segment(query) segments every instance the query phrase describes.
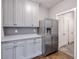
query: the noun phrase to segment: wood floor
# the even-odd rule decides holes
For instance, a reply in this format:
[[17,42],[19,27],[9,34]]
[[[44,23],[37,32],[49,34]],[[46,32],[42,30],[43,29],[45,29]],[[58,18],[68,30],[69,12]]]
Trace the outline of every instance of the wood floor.
[[56,53],[46,56],[47,57],[41,56],[34,58],[32,59],[75,59],[70,56],[60,51],[57,52]]

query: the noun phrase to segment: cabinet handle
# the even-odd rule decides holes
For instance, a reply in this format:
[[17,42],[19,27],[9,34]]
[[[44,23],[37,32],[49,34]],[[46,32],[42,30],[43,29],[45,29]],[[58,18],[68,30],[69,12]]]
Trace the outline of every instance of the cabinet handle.
[[18,47],[19,46],[14,46],[14,48]]
[[33,23],[32,26],[33,28]]
[[36,43],[34,40],[34,45]]
[[18,24],[13,24],[16,25]]

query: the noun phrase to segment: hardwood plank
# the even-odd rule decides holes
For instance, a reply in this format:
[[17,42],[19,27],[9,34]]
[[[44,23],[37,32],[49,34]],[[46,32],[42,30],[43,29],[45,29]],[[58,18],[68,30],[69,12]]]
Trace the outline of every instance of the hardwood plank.
[[75,59],[70,56],[60,51],[57,52],[52,54],[51,54],[45,57],[43,56],[39,56],[32,59]]

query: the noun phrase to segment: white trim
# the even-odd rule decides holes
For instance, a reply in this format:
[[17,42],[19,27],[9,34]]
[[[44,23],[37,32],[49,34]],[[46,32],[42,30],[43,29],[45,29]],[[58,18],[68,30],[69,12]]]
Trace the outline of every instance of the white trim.
[[74,12],[74,24],[75,22],[74,27],[74,59],[77,59],[77,48],[76,50],[77,46],[77,24],[76,26],[77,22],[77,18],[76,20],[77,15],[77,11],[76,10],[78,9],[75,9]]
[[62,12],[61,12],[57,14],[56,15],[56,16],[66,13],[73,11],[77,10],[75,9],[77,8],[72,8],[72,9]]

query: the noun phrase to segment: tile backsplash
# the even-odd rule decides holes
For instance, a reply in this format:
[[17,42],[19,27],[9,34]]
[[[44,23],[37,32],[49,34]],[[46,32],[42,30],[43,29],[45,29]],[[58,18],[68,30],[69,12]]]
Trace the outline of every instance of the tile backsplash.
[[5,36],[9,35],[13,35],[24,34],[33,34],[38,33],[38,28],[28,27],[4,27],[4,34]]

